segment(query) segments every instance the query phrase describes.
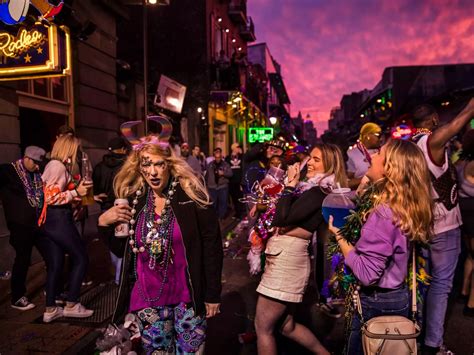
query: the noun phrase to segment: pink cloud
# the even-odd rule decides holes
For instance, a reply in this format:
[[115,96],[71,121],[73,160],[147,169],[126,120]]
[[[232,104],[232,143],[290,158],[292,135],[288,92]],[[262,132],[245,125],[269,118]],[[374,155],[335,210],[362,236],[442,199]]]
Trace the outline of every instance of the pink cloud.
[[282,66],[282,72],[292,103],[292,115],[301,110],[304,117],[309,113],[316,124],[320,133],[324,130],[331,108],[338,105],[342,95],[367,88],[373,88],[380,79],[383,69],[390,66],[472,62],[474,57],[474,2],[467,0],[455,0],[448,3],[442,0],[416,1],[405,0],[393,1],[366,0],[362,1],[329,1],[307,0],[290,1],[280,0],[248,0],[248,11],[256,26],[256,34],[259,42],[266,42],[275,58]]

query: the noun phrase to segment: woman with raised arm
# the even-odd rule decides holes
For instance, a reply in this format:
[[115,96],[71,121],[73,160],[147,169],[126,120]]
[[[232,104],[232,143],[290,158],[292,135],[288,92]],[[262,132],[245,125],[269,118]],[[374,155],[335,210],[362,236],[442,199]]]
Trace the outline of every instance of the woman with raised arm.
[[326,195],[319,184],[323,179],[339,182],[343,185],[347,183],[344,171],[344,162],[340,151],[329,145],[323,145],[316,146],[311,152],[311,157],[308,163],[308,174],[317,180],[302,192],[295,191],[295,187],[299,185],[300,179],[299,163],[289,167],[287,177],[287,184],[276,206],[275,216],[273,222],[273,226],[278,227],[278,232],[268,240],[265,251],[266,257],[265,270],[257,290],[259,294],[257,304],[255,324],[257,334],[258,350],[259,354],[277,354],[277,349],[274,334],[277,324],[281,324],[279,331],[285,336],[297,342],[316,354],[330,354],[308,328],[294,321],[293,314],[295,305],[302,302],[304,292],[308,283],[310,274],[310,260],[308,249],[312,235],[324,222],[321,211],[322,203]]

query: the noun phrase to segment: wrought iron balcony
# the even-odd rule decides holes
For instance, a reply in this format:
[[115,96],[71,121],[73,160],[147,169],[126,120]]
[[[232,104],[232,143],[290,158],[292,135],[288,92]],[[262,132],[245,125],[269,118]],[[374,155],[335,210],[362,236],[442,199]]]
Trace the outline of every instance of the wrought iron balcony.
[[232,1],[229,5],[228,14],[230,18],[234,23],[242,25],[245,25],[247,21],[246,11],[246,7],[244,3],[239,1]]
[[246,23],[240,27],[240,31],[239,33],[242,39],[248,42],[252,42],[256,41],[255,30],[253,21],[250,15],[247,19]]

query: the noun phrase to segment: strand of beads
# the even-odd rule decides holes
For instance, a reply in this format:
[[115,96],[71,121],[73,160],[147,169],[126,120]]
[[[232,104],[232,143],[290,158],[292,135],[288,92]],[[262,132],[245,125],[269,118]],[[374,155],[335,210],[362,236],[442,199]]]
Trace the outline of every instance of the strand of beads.
[[132,218],[130,222],[130,228],[129,233],[130,237],[129,244],[134,254],[142,253],[148,250],[150,257],[150,268],[153,269],[155,264],[163,249],[163,239],[166,239],[170,233],[169,226],[172,219],[171,200],[174,195],[178,181],[175,177],[171,183],[171,185],[166,195],[165,206],[161,218],[155,223],[154,218],[155,214],[155,210],[153,192],[148,188],[147,201],[144,209],[145,221],[141,225],[141,240],[144,244],[139,247],[136,238],[136,234],[135,225],[138,221],[135,217],[136,212],[136,206],[138,203],[138,197],[142,194],[141,190],[137,190],[135,199],[132,202]]
[[[132,202],[132,209],[131,211],[132,217],[129,223],[130,223],[129,233],[130,237],[129,244],[133,253],[136,254],[139,252],[141,252],[145,251],[144,247],[137,248],[136,243],[136,242],[134,238],[135,236],[135,231],[134,226],[136,223],[135,215],[137,211],[136,210],[136,206],[138,203],[138,198],[141,196],[142,192],[141,190],[136,190],[136,195],[133,201]],[[144,248],[141,250],[139,249]]]
[[32,207],[38,207],[41,201],[42,183],[41,179],[40,179],[38,174],[34,174],[33,182],[29,175],[26,171],[21,160],[11,163],[14,168],[24,187],[29,203]]

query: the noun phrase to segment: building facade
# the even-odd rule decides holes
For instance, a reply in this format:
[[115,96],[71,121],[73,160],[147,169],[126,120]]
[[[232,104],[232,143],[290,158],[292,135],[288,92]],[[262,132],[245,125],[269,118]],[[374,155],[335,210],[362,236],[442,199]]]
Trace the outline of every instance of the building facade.
[[[72,1],[65,1],[62,12],[55,18],[54,23],[59,27],[63,26],[70,34],[70,45],[71,67],[67,75],[52,77],[37,75],[33,79],[0,81],[0,163],[7,163],[20,158],[25,148],[30,145],[36,145],[50,151],[56,138],[57,128],[66,124],[74,128],[93,164],[97,163],[106,151],[108,140],[118,134],[120,125],[119,104],[120,99],[117,95],[117,19],[127,16],[126,9],[118,3],[105,0],[90,0]],[[0,206],[0,252],[4,256],[0,263],[2,269],[10,268],[12,259],[11,250],[8,244],[9,233],[4,220],[3,209],[7,206]],[[122,111],[133,112],[126,119],[137,118],[137,110],[126,107]],[[37,47],[25,60],[41,54],[42,47]],[[6,25],[1,25],[0,30],[7,30]]]
[[[191,0],[178,0],[170,2],[168,6],[149,7],[147,17],[148,22],[149,84],[147,88],[151,113],[165,114],[173,121],[175,141],[186,141],[192,145],[197,144],[208,154],[215,147],[220,147],[226,155],[232,143],[238,141],[245,144],[246,136],[245,131],[250,119],[263,120],[264,114],[257,102],[260,97],[258,87],[250,74],[251,70],[247,58],[247,43],[255,40],[254,25],[251,18],[247,14],[245,0],[222,1],[218,0],[195,1]],[[140,6],[133,6],[134,1],[124,1],[128,6],[129,20],[123,20],[119,28],[119,57],[130,64],[134,73],[143,72],[143,36],[142,27],[144,14]],[[181,112],[171,112],[152,104],[162,74],[187,87]]]

